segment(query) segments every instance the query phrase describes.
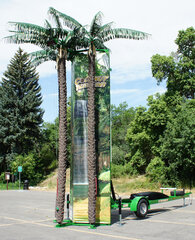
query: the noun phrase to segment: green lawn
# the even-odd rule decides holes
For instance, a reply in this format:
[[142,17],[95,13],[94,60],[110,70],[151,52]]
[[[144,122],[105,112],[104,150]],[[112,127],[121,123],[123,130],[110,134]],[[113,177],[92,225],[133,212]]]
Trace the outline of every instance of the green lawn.
[[[8,190],[19,190],[19,182],[18,181],[15,183],[10,183],[12,182],[8,183]],[[7,183],[2,183],[1,181],[0,186],[0,190],[7,190]],[[23,189],[23,184],[20,184],[20,189]]]

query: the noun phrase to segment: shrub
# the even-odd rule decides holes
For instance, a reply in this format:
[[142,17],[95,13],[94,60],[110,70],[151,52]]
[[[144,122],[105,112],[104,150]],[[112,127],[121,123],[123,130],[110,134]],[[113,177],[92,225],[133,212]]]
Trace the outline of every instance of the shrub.
[[123,165],[119,165],[113,164],[111,166],[111,174],[112,178],[118,178],[124,175],[124,172],[125,170]]
[[18,155],[15,159],[15,160],[11,162],[11,170],[13,173],[17,172],[18,166],[22,166],[23,169],[21,175],[21,180],[23,181],[27,179],[31,185],[34,185],[41,181],[41,180],[43,176],[41,172],[41,169],[38,168],[39,164],[39,160],[35,154],[31,153],[27,155]]
[[112,163],[118,165],[123,165],[125,162],[125,157],[126,153],[117,146],[115,144],[112,148]]
[[166,174],[166,168],[164,162],[158,157],[154,157],[156,158],[152,159],[146,170],[146,175],[150,180],[150,181],[158,183],[164,184],[168,183],[166,181],[165,172]]

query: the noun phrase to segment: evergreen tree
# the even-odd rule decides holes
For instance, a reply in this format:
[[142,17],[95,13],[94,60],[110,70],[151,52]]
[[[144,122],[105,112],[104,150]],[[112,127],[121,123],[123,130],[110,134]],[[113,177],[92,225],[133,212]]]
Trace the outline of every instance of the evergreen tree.
[[11,60],[8,66],[7,71],[5,71],[0,87],[0,142],[1,146],[0,151],[0,160],[1,168],[4,164],[4,168],[9,167],[9,162],[13,160],[13,156],[16,154],[20,154],[27,153],[33,148],[33,144],[39,139],[40,135],[40,127],[42,123],[43,111],[40,107],[42,102],[41,89],[38,82],[39,78],[38,73],[36,73],[36,69],[32,65],[29,59],[28,54],[24,52],[20,47],[15,56]]

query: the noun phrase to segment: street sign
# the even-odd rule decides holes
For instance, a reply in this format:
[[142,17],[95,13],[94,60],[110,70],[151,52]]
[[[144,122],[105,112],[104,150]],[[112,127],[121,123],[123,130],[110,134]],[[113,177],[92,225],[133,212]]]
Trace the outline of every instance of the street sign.
[[5,172],[5,179],[7,182],[7,191],[8,189],[8,182],[10,179],[10,172]]
[[22,166],[18,166],[18,172],[22,172]]
[[10,179],[10,172],[6,172],[5,175],[5,180],[9,181]]

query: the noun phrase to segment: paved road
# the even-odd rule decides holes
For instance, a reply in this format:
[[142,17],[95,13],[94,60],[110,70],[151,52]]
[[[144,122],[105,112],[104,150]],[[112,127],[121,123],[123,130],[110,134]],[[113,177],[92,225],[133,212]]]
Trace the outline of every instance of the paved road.
[[133,214],[126,210],[123,210],[123,225],[119,227],[118,221],[117,211],[112,212],[112,226],[101,226],[94,230],[90,230],[85,226],[71,226],[64,228],[54,228],[55,224],[53,223],[55,202],[55,193],[51,192],[25,191],[0,191],[0,240],[59,240],[63,239],[70,240],[86,240],[90,239],[103,240],[123,239],[130,240],[151,240],[155,239],[164,240],[181,240],[190,240],[195,239],[195,204],[184,207],[182,207],[184,201],[180,200],[167,203],[152,205],[152,209],[149,213],[147,218],[143,220],[138,220]]

